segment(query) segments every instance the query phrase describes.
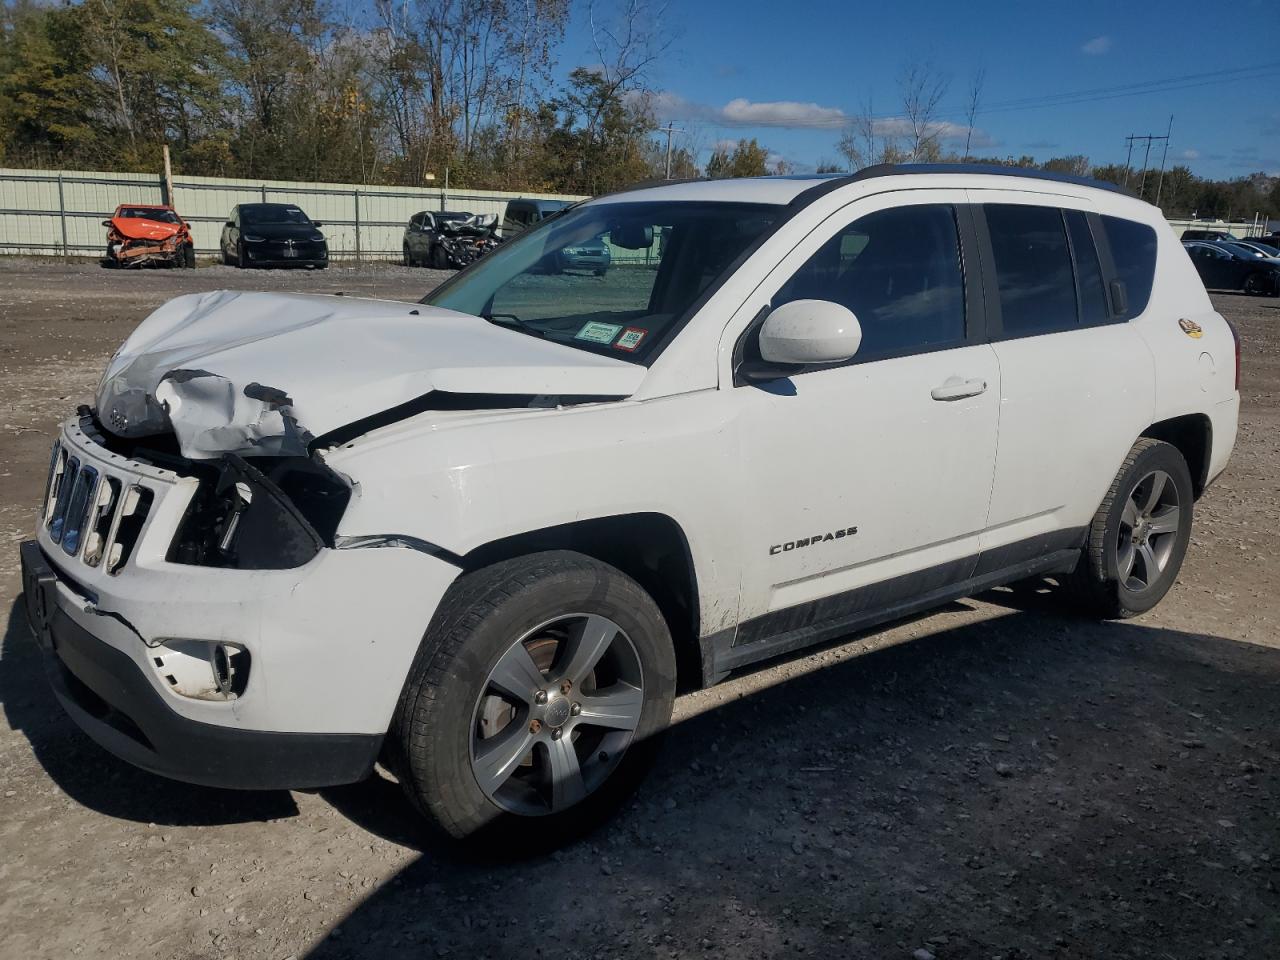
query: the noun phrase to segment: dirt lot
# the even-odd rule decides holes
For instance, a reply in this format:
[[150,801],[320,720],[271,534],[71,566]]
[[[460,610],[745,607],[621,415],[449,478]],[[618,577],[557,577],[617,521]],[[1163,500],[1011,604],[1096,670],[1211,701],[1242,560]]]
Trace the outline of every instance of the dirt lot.
[[1246,359],[1241,434],[1230,469],[1198,506],[1196,531],[1180,583],[1156,612],[1122,625],[1073,622],[1039,594],[998,592],[684,696],[661,763],[634,804],[589,839],[547,858],[506,864],[468,861],[423,839],[396,787],[385,780],[311,793],[236,794],[163,781],[115,761],[81,735],[53,702],[18,605],[17,542],[28,534],[56,421],[89,397],[105,359],[142,316],[175,293],[223,287],[331,291],[415,298],[440,275],[393,266],[309,273],[243,273],[226,268],[121,274],[83,265],[0,258],[0,532],[0,598],[9,617],[0,662],[0,957],[268,958],[782,956],[990,958],[994,957],[1273,958],[1280,942],[1280,561],[1280,301],[1220,295],[1215,302],[1241,329]]

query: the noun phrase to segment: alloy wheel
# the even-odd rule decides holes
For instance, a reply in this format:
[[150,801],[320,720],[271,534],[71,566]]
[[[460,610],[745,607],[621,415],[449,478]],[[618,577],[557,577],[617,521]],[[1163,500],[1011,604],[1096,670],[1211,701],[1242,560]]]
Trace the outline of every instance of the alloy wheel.
[[560,812],[595,792],[617,767],[640,722],[644,701],[644,680],[637,649],[618,624],[600,615],[575,613],[541,624],[512,643],[491,670],[475,706],[471,730],[470,759],[475,780],[487,797],[507,811],[528,817]]
[[1133,489],[1126,501],[1121,515],[1117,551],[1117,567],[1120,581],[1130,592],[1141,593],[1156,584],[1167,567],[1173,554],[1181,519],[1181,508],[1177,487],[1171,476],[1163,470],[1155,470],[1143,477]]

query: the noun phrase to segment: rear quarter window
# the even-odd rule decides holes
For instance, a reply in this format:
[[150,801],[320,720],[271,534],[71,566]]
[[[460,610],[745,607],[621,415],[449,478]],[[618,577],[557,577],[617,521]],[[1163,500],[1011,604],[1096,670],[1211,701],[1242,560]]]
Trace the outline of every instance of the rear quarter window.
[[1127,316],[1136,316],[1144,311],[1148,303],[1152,289],[1156,259],[1157,237],[1154,229],[1147,225],[1126,219],[1103,215],[1101,219],[1108,242],[1117,277],[1125,284],[1128,304]]

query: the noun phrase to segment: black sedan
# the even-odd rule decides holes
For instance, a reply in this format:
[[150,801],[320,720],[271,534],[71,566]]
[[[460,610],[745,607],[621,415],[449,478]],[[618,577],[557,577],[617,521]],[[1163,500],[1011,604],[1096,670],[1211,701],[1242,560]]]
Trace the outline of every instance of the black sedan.
[[1228,244],[1195,241],[1183,243],[1206,288],[1212,289],[1240,290],[1251,295],[1280,295],[1280,261],[1243,255],[1232,250]]
[[285,203],[252,203],[235,206],[222,229],[220,244],[223,263],[244,268],[258,266],[304,266],[310,268],[325,268],[328,264],[327,240],[320,230],[321,224],[311,220],[299,206]]

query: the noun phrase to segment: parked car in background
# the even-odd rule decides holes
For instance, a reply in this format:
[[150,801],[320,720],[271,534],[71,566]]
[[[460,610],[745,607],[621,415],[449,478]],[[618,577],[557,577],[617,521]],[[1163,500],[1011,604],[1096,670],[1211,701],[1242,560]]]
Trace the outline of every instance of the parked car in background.
[[1214,230],[1188,229],[1184,230],[1180,238],[1183,241],[1208,241],[1227,240],[1232,239],[1232,235],[1228,231]]
[[571,201],[557,200],[519,198],[508,201],[501,226],[502,238],[509,238],[521,232],[530,226],[562,210],[571,205]]
[[404,231],[403,244],[403,261],[405,266],[429,266],[440,269],[447,266],[447,255],[439,243],[440,225],[465,220],[471,217],[469,213],[453,211],[430,212],[425,210],[411,217]]
[[327,240],[320,229],[322,224],[313,220],[297,205],[285,203],[252,203],[235,206],[222,228],[220,244],[223,263],[244,268],[259,266],[295,266],[324,269],[328,264]]
[[1223,247],[1246,259],[1274,259],[1274,254],[1268,250],[1260,249],[1249,243],[1238,240],[1217,241],[1216,245]]
[[1247,255],[1234,251],[1229,244],[1210,242],[1191,241],[1182,243],[1207,289],[1241,290],[1250,295],[1277,295],[1280,291],[1280,262],[1254,255],[1252,251]]
[[101,222],[108,229],[106,250],[102,263],[106,267],[140,267],[146,265],[176,266],[190,268],[195,268],[195,250],[188,226],[169,205],[121,204],[110,218]]
[[461,212],[435,212],[423,211],[412,217],[406,227],[403,240],[403,257],[405,266],[428,266],[438,269],[463,268],[498,244],[496,215],[485,216]]
[[602,237],[596,237],[562,249],[557,256],[559,272],[576,271],[588,271],[597,276],[605,276],[611,264],[611,252]]
[[[738,669],[1006,584],[1053,575],[1078,616],[1124,619],[1152,609],[1174,585],[1193,534],[1193,504],[1228,464],[1239,417],[1239,345],[1156,208],[1100,183],[1004,167],[879,165],[850,176],[719,180],[631,190],[579,204],[500,248],[417,303],[237,290],[186,295],[157,308],[111,358],[91,407],[71,412],[56,438],[34,538],[20,547],[26,601],[56,694],[74,721],[108,750],[154,773],[225,787],[309,788],[360,781],[382,760],[423,815],[455,838],[500,828],[513,849],[589,828],[634,788],[671,716],[676,689],[712,685]],[[655,269],[549,276],[547,258],[605,234],[612,249],[654,257],[661,230],[670,231]],[[799,701],[716,735],[752,740],[759,764],[787,771],[786,724],[801,723]],[[188,807],[222,800],[191,792]]]
[[1271,258],[1280,257],[1280,244],[1276,243],[1268,243],[1264,240],[1256,238],[1245,240],[1231,241],[1234,245],[1254,251],[1262,257]]

